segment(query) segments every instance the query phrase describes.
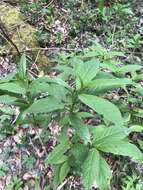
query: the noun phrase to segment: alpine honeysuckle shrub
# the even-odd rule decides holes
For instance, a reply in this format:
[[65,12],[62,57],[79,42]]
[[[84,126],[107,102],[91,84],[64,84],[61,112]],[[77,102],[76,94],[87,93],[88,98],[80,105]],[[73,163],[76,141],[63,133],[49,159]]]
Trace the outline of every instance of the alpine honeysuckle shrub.
[[[20,61],[18,72],[14,75],[9,75],[0,81],[0,103],[19,107],[20,112],[15,122],[15,125],[24,124],[32,124],[41,127],[39,120],[43,122],[49,118],[49,123],[53,121],[58,122],[61,128],[61,132],[57,138],[57,144],[45,160],[45,164],[49,164],[53,166],[54,170],[54,175],[51,187],[52,189],[56,189],[68,175],[75,174],[80,176],[84,185],[84,189],[89,190],[94,186],[99,187],[100,190],[105,190],[110,189],[110,181],[112,177],[112,172],[105,158],[106,153],[111,154],[127,156],[131,158],[133,161],[141,163],[143,162],[143,155],[139,149],[128,139],[128,135],[139,128],[135,126],[131,127],[127,125],[127,118],[124,116],[126,112],[119,108],[122,106],[117,106],[115,98],[113,102],[109,94],[114,94],[117,90],[123,92],[129,99],[129,89],[134,89],[135,92],[140,86],[136,83],[134,79],[136,72],[141,67],[137,65],[130,65],[122,66],[113,60],[115,56],[124,56],[118,52],[108,52],[99,46],[99,47],[93,47],[81,54],[72,56],[69,58],[61,54],[62,59],[59,59],[59,64],[54,68],[57,72],[57,76],[53,77],[47,75],[42,77],[35,78],[28,74],[26,67],[26,57],[24,54]],[[130,77],[126,78],[126,73],[130,73]],[[72,130],[72,134],[69,135],[69,130]]]

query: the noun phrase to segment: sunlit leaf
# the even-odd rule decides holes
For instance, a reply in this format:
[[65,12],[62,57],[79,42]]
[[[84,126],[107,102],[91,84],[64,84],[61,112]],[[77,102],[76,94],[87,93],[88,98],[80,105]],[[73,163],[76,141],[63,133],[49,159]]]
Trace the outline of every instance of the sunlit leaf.
[[117,107],[113,104],[107,100],[104,99],[96,96],[84,94],[80,94],[82,95],[79,95],[79,99],[85,104],[91,108],[98,113],[98,114],[103,115],[104,118],[118,126],[124,125],[123,124],[123,119],[119,110],[118,107]]

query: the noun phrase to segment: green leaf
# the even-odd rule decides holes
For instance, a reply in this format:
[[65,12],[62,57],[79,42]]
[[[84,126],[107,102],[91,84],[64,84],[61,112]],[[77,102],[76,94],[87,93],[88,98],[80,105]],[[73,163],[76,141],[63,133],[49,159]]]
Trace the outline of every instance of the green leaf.
[[95,128],[94,126],[92,130],[93,134],[93,143],[96,147],[97,148],[103,147],[104,145],[111,144],[115,142],[119,142],[119,141],[124,139],[129,135],[130,131],[128,128],[120,127],[122,128],[113,126],[112,127],[108,127],[96,126]]
[[99,0],[98,3],[98,7],[101,12],[102,12],[105,6],[105,0]]
[[117,70],[117,66],[114,64],[110,64],[106,62],[108,61],[104,62],[103,62],[101,66],[103,69],[107,69],[113,72],[115,72]]
[[54,79],[54,78],[47,76],[42,76],[44,77],[40,77],[34,80],[34,82],[33,80],[31,84],[32,86],[35,82],[36,84],[39,83],[50,83],[48,84],[52,83],[56,83]]
[[67,89],[62,86],[58,84],[59,85],[55,84],[50,84],[48,88],[47,89],[48,94],[62,100],[64,100],[67,93]]
[[110,58],[119,57],[124,57],[126,56],[122,53],[124,52],[112,51],[110,52],[108,52],[108,53],[110,57]]
[[114,77],[112,74],[104,71],[99,71],[95,78],[98,79],[113,79]]
[[21,57],[19,64],[19,72],[18,73],[21,78],[25,78],[27,68],[26,63],[26,56],[24,53]]
[[15,74],[13,73],[9,73],[11,74],[8,74],[3,78],[0,80],[0,83],[6,83],[12,80],[15,76]]
[[133,132],[139,132],[139,133],[143,132],[143,126],[139,125],[132,125],[129,129]]
[[91,58],[99,56],[103,56],[107,51],[105,48],[100,45],[100,42],[99,44],[96,40],[93,45],[90,47],[89,48],[89,49],[84,52],[83,58]]
[[40,82],[40,84],[38,81],[37,83],[33,83],[30,87],[29,90],[31,94],[35,96],[41,93],[47,92],[49,96],[50,95],[51,95],[57,98],[64,99],[66,94],[67,94],[67,89],[64,87],[60,85],[53,83],[54,84],[50,84],[43,82],[44,83]]
[[72,115],[71,118],[71,122],[76,131],[77,134],[84,142],[86,145],[89,141],[90,143],[90,133],[88,127],[88,125],[84,124],[82,120],[75,115]]
[[79,144],[74,144],[71,149],[71,152],[72,154],[75,158],[77,163],[79,164],[83,163],[83,162],[87,156],[88,154],[88,147],[86,145],[82,144],[81,144],[77,143]]
[[118,128],[114,126],[112,127],[102,127],[98,126],[100,127],[94,127],[92,131],[93,133],[93,145],[99,150],[104,152],[111,153],[119,155],[127,156],[131,157],[135,160],[140,160],[140,162],[143,158],[143,155],[138,148],[134,145],[125,140],[125,139],[129,134],[129,133],[133,131],[129,128]]
[[5,114],[10,115],[14,115],[14,109],[11,108],[6,106],[7,107],[1,107],[0,110],[2,112]]
[[66,82],[61,79],[57,77],[55,77],[43,76],[45,77],[41,77],[35,80],[30,84],[33,85],[36,83],[36,84],[41,83],[47,84],[45,83],[50,84],[58,84],[68,89],[72,89],[71,88]]
[[135,92],[136,92],[141,96],[143,96],[143,88],[140,86],[136,88]]
[[55,82],[56,83],[70,90],[71,90],[71,87],[64,81],[60,78],[56,77],[53,78]]
[[14,102],[18,99],[15,97],[14,97],[7,95],[4,95],[0,96],[0,103],[7,104],[9,104]]
[[143,141],[141,140],[137,140],[138,143],[142,151],[143,151]]
[[112,143],[107,143],[103,144],[100,146],[98,146],[98,150],[109,153],[112,153],[118,155],[128,156],[130,157],[135,161],[143,163],[143,155],[138,148],[134,145],[126,141],[119,141],[115,140],[117,141],[112,141]]
[[4,83],[0,84],[0,90],[6,91],[18,94],[25,94],[26,92],[26,88],[25,90],[24,86],[21,85],[17,82],[10,82],[8,83]]
[[43,77],[39,78],[35,80],[30,84],[29,88],[29,92],[34,96],[36,96],[36,95],[44,92],[48,92],[49,95],[52,95],[59,98],[59,97],[63,99],[68,91],[69,90],[66,90],[70,88],[68,84],[66,83],[61,79],[55,77],[55,78],[46,77]]
[[75,114],[80,118],[90,118],[94,117],[94,115],[88,112],[79,112]]
[[138,82],[143,80],[143,74],[137,74],[134,79],[136,83],[137,82]]
[[64,162],[63,164],[57,165],[55,167],[54,177],[53,181],[54,185],[54,189],[58,189],[57,188],[60,183],[62,183],[62,182],[65,178],[69,172],[70,171],[70,167],[68,163],[69,162]]
[[90,52],[86,52],[83,56],[85,58],[91,58],[96,57],[100,55],[100,53],[96,51],[88,51]]
[[61,155],[61,157],[59,159],[55,160],[53,164],[60,164],[68,160],[68,157],[65,155]]
[[60,182],[61,183],[65,178],[69,172],[70,171],[70,167],[68,163],[69,162],[64,162],[61,167],[60,170],[59,176]]
[[104,118],[118,126],[124,125],[123,124],[123,119],[119,110],[118,107],[117,107],[113,104],[107,100],[104,99],[96,96],[84,94],[80,94],[82,95],[79,95],[79,99],[85,104],[91,108],[98,113],[98,114],[103,115]]
[[50,84],[46,82],[41,82],[37,80],[33,81],[29,86],[29,90],[30,94],[33,94],[31,95],[36,96],[41,93],[48,92],[48,89]]
[[96,91],[111,90],[121,87],[125,87],[127,85],[131,85],[132,83],[132,81],[125,78],[126,79],[113,78],[115,79],[97,79],[92,81],[88,84],[88,88],[89,88],[95,91],[96,93]]
[[84,87],[85,86],[95,77],[99,70],[99,61],[95,59],[92,59],[92,60],[85,62],[79,61],[75,66],[75,71],[77,76],[77,80],[76,83],[77,89],[80,89],[81,86],[80,85],[82,82]]
[[143,67],[140,65],[124,65],[126,66],[122,66],[122,67],[117,69],[116,71],[123,74],[130,73],[134,72],[141,69]]
[[[64,142],[56,146],[53,150],[48,156],[46,160],[46,163],[49,164],[55,164],[60,163],[62,158],[63,158],[64,153],[70,148],[69,142],[67,141]],[[64,158],[63,161],[65,161]]]
[[59,177],[61,165],[55,165],[54,169],[55,171],[54,170],[54,175],[53,179],[54,189],[58,188],[57,187],[60,183],[60,177]]
[[84,162],[82,167],[83,169],[83,182],[86,190],[90,190],[91,189],[94,184],[102,190],[108,190],[110,189],[109,185],[112,174],[108,165],[105,160],[101,157],[98,151],[94,148],[92,149],[91,149],[86,160]]
[[35,101],[26,111],[26,113],[46,113],[58,110],[58,109],[62,109],[64,108],[64,104],[59,101],[58,99],[52,97],[49,97],[41,99]]
[[73,69],[71,67],[64,65],[58,65],[55,67],[53,68],[56,69],[60,71],[62,71],[70,75],[70,74],[74,74]]

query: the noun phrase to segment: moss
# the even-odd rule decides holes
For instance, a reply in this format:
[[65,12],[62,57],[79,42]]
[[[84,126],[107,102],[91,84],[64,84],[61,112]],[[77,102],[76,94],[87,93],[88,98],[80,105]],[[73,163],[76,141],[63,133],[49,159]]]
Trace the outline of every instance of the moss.
[[0,5],[0,16],[2,20],[2,21],[5,25],[5,27],[9,30],[13,27],[19,24],[20,26],[21,22],[23,22],[24,17],[17,9],[13,7],[3,3],[4,4]]
[[40,69],[41,70],[43,70],[46,74],[47,72],[47,70],[52,67],[52,65],[48,57],[41,52],[40,52],[36,62]]
[[[18,48],[20,52],[29,49],[39,48],[38,37],[36,29],[32,26],[24,21],[24,16],[20,13],[18,9],[14,8],[11,6],[5,3],[2,3],[2,5],[0,5],[0,16],[7,30],[11,35],[11,39]],[[38,57],[37,62],[38,66],[42,69],[45,70],[51,66],[50,62],[48,58],[48,57],[41,53],[40,53]],[[8,47],[11,51],[15,58],[17,53],[14,47],[7,44]],[[38,51],[34,51],[29,54],[33,59],[34,60],[36,59]]]
[[24,24],[19,27],[17,27],[17,28],[11,39],[12,39],[12,40],[16,45],[18,47],[19,51],[24,51],[25,49],[29,49],[33,48],[38,47],[38,41],[36,33],[36,31],[33,27],[28,24],[26,24],[22,23]]

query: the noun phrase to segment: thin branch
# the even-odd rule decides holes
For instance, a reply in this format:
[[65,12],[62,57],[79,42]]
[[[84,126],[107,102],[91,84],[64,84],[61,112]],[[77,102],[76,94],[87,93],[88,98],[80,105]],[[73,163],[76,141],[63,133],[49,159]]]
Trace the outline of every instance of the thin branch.
[[64,180],[66,181],[62,181],[64,182],[60,185],[58,187],[56,190],[61,190],[65,185],[68,181],[69,179]]
[[39,57],[40,51],[42,50],[38,50],[38,52],[34,62],[33,61],[32,67],[35,66],[36,70],[39,71],[39,70],[36,64]]
[[[33,48],[24,50],[25,52],[34,51],[40,50],[43,51],[53,50],[57,50],[62,51],[60,50],[65,51],[79,51],[80,52],[84,50],[82,49],[78,49],[74,48],[76,49],[72,48],[71,49],[69,48],[64,48],[60,47],[62,48],[55,47],[47,48],[48,47],[44,48],[42,48],[38,47],[40,48],[36,47],[38,48]],[[23,52],[22,50],[21,52]]]
[[48,155],[48,153],[41,138],[39,133],[34,127],[34,130],[38,138],[42,148],[43,148],[46,155]]
[[[66,48],[58,47],[60,48],[56,47],[52,47],[48,48],[47,47],[43,48],[37,47],[35,48],[27,49],[23,51],[20,51],[21,53],[26,52],[37,51],[39,50],[44,51],[53,50],[66,51],[70,51],[81,52],[85,49],[79,48]],[[140,54],[138,55],[143,54],[143,51],[137,52],[136,50],[135,52],[131,51],[128,51],[124,53],[127,54]]]
[[51,0],[51,1],[46,7],[46,8],[50,6],[55,0]]

